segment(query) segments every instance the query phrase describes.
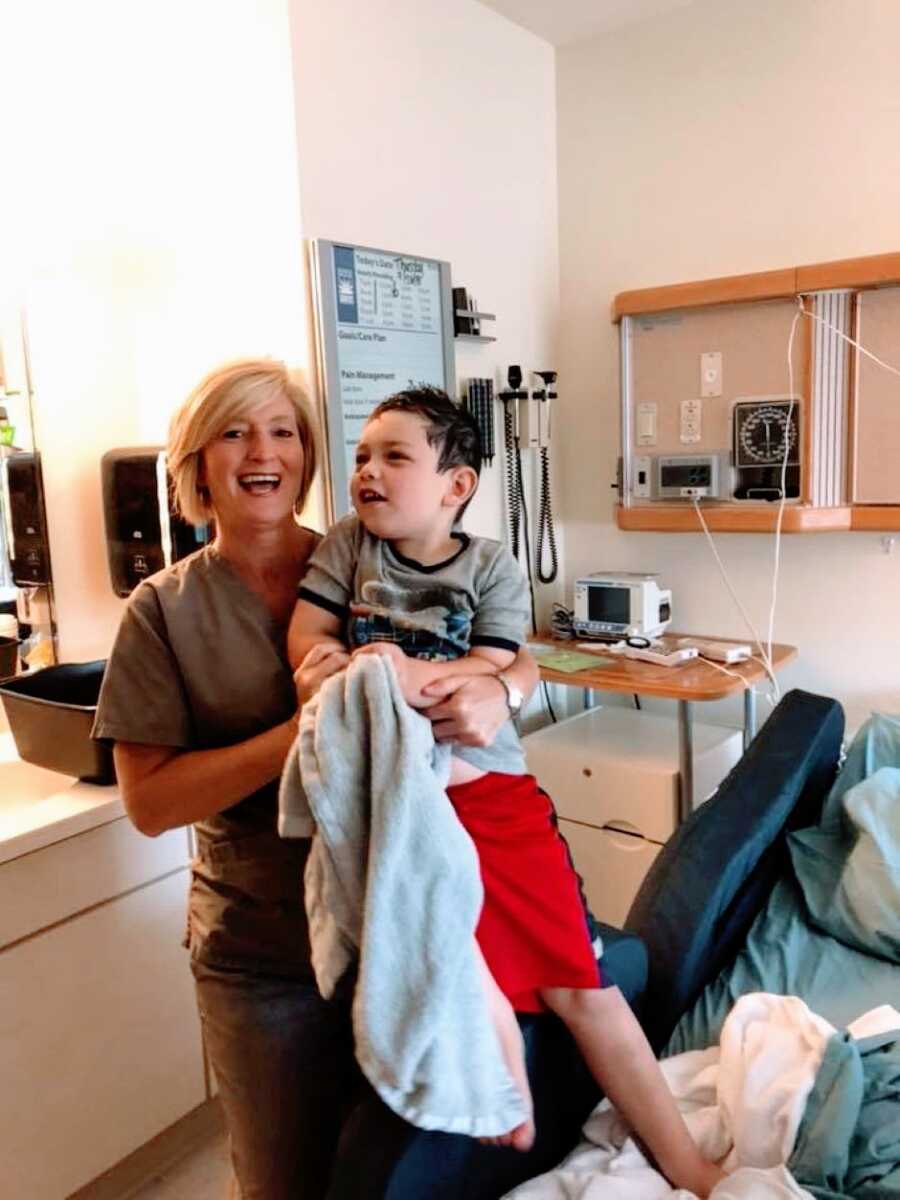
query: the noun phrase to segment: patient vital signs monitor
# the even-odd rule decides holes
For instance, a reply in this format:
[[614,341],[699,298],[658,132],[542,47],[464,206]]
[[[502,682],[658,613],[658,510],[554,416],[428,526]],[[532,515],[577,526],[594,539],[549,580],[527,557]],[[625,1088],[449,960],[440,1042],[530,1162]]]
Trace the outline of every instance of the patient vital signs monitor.
[[379,401],[404,388],[427,384],[455,393],[454,334],[450,264],[444,261],[317,239],[311,245],[311,264],[316,310],[320,381],[324,401],[332,512],[335,518],[349,512],[349,481],[353,471],[355,448],[366,420]]

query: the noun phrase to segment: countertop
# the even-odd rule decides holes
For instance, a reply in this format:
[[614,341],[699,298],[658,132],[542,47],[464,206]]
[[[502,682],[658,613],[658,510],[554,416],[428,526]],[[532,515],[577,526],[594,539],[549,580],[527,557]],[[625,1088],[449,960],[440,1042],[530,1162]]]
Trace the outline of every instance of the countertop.
[[0,864],[125,816],[124,809],[117,786],[94,785],[23,762],[18,758],[12,733],[0,731]]

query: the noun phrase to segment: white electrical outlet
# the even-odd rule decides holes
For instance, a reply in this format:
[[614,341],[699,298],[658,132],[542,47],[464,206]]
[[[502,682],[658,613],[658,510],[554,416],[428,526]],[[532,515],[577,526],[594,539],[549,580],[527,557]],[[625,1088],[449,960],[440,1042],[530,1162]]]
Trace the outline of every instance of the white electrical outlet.
[[632,461],[632,470],[633,474],[632,493],[635,498],[651,498],[651,461],[649,456],[635,456]]
[[717,397],[722,395],[722,352],[705,352],[700,354],[700,397]]
[[657,440],[657,404],[652,402],[639,403],[636,412],[636,440],[638,445],[655,445]]
[[700,442],[701,437],[702,404],[701,400],[685,400],[680,403],[680,442],[687,444]]

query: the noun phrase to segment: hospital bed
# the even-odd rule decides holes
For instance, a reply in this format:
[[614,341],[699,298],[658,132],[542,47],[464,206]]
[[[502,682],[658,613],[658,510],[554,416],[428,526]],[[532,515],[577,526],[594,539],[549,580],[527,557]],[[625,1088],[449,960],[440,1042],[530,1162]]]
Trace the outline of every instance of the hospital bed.
[[[900,1009],[900,959],[847,946],[810,925],[792,864],[793,833],[819,822],[824,802],[891,759],[900,768],[900,722],[889,723],[855,744],[837,783],[845,720],[838,702],[795,689],[785,696],[717,793],[682,825],[664,847],[639,891],[622,930],[601,926],[604,943],[602,970],[627,995],[656,1051],[666,1054],[713,1044],[732,1000],[745,991],[797,992],[817,1012],[838,1027],[865,1009],[890,1002]],[[563,1026],[551,1015],[521,1017],[539,1134],[529,1154],[480,1145],[471,1139],[413,1129],[393,1115],[369,1093],[347,1115],[329,1200],[496,1200],[515,1186],[552,1168],[570,1151],[599,1096]],[[900,1198],[900,1165],[896,1193],[888,1188],[876,1195]],[[900,1072],[896,1109],[891,1110],[900,1130]]]

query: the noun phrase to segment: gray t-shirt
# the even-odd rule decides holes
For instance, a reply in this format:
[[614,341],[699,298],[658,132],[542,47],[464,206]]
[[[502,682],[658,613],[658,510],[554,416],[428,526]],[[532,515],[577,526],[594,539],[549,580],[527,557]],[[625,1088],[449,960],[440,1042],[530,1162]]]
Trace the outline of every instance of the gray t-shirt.
[[[529,615],[527,584],[517,562],[500,542],[459,533],[452,535],[459,540],[459,549],[445,561],[427,566],[400,555],[388,542],[371,535],[353,513],[336,524],[315,550],[297,595],[342,619],[346,643],[354,647],[374,641],[392,641],[412,657],[443,661],[456,659],[478,645],[516,652],[523,643]],[[512,721],[505,723],[490,747],[453,746],[456,754],[479,769],[514,774],[525,774],[524,754]]]

